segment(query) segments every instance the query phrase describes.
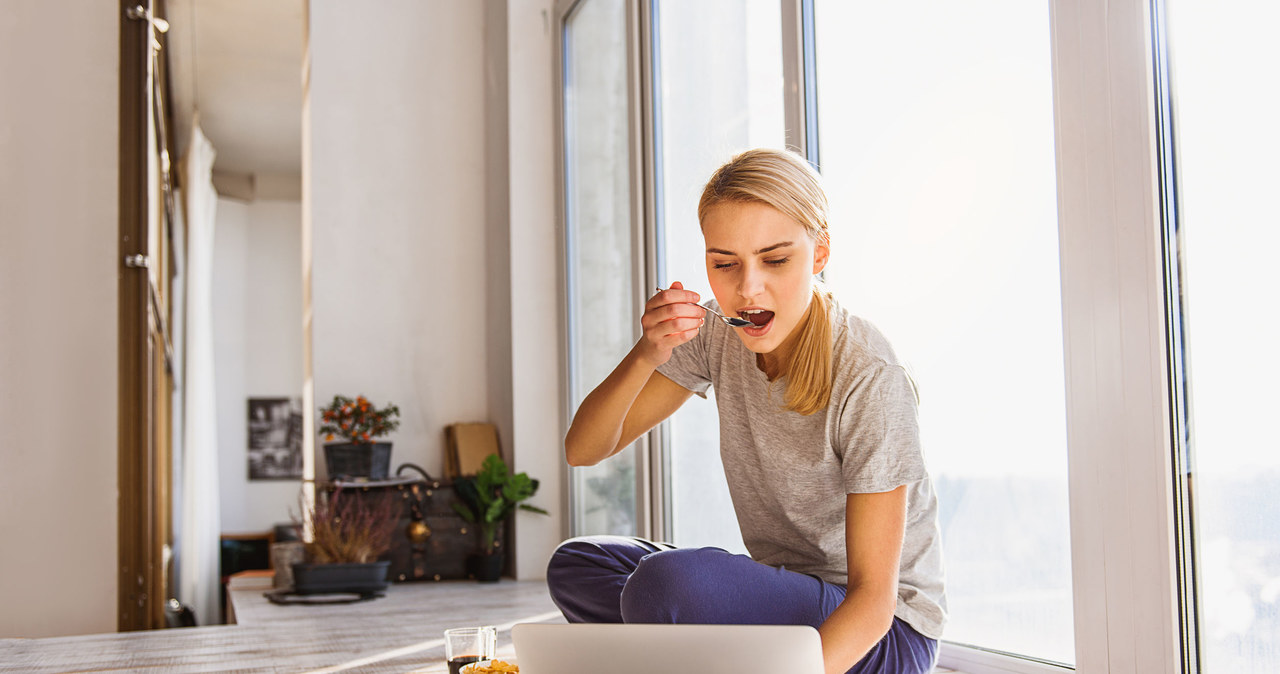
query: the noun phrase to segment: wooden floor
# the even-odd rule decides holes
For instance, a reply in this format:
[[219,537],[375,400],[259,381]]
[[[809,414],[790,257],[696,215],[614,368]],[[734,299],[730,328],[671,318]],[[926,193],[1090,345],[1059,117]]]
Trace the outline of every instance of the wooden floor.
[[[0,639],[0,672],[46,673],[135,671],[188,673],[201,672],[345,672],[445,674],[442,631],[455,626],[494,625],[498,628],[498,657],[514,655],[509,629],[517,622],[564,622],[541,581],[506,581],[494,584],[468,582],[414,583],[393,585],[386,597],[354,604],[321,606],[278,606],[265,600],[262,588],[232,590],[235,625],[40,639]],[[939,668],[937,674],[952,671]]]

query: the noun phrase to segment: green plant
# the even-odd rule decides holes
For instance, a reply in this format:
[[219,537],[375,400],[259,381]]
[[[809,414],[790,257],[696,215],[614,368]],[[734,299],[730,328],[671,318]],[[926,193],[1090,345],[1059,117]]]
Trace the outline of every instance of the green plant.
[[300,522],[298,517],[294,517],[295,525],[301,529],[310,524],[310,535],[304,545],[308,562],[317,564],[373,562],[391,547],[392,534],[398,522],[394,509],[396,503],[390,492],[376,496],[367,493],[363,496],[344,494],[341,487],[331,492],[318,494],[314,504],[308,504],[299,495],[299,505],[305,516],[305,522]]
[[454,502],[453,507],[465,520],[478,526],[481,534],[481,549],[486,554],[494,554],[497,525],[506,520],[518,509],[547,515],[547,510],[523,503],[537,491],[539,482],[528,477],[526,473],[511,474],[505,462],[495,454],[486,458],[478,474],[473,477],[459,477],[454,480],[454,488],[462,503]]
[[336,394],[331,403],[319,409],[322,423],[318,431],[324,435],[327,442],[339,437],[357,444],[371,443],[373,439],[394,431],[400,423],[396,418],[399,414],[398,406],[390,404],[379,410],[361,394],[355,400]]

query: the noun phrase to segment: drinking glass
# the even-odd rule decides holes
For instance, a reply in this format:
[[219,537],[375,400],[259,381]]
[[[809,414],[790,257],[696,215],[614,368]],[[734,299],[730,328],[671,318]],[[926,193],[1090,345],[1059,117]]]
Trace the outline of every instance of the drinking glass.
[[446,659],[450,674],[460,674],[461,669],[468,664],[491,659],[494,655],[496,644],[496,629],[490,625],[480,627],[467,627],[446,629],[444,633]]

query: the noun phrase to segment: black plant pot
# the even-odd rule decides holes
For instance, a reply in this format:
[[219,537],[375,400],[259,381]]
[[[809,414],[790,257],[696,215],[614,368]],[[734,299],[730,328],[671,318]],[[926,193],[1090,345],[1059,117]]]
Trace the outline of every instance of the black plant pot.
[[368,594],[381,592],[387,589],[389,560],[367,563],[346,563],[324,564],[297,563],[293,564],[294,590],[297,594],[337,593],[349,593]]
[[330,443],[323,446],[329,480],[350,480],[355,479],[386,480],[389,472],[392,443]]
[[498,582],[502,574],[504,562],[504,557],[501,552],[490,554],[474,554],[467,557],[468,572],[479,582]]

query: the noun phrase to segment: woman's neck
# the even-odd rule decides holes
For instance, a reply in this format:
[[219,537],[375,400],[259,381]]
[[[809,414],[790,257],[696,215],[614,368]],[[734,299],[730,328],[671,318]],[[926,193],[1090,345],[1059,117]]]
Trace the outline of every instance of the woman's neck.
[[769,354],[756,354],[756,365],[759,370],[765,374],[768,381],[774,381],[785,371],[784,367],[785,363],[778,360],[773,353]]

